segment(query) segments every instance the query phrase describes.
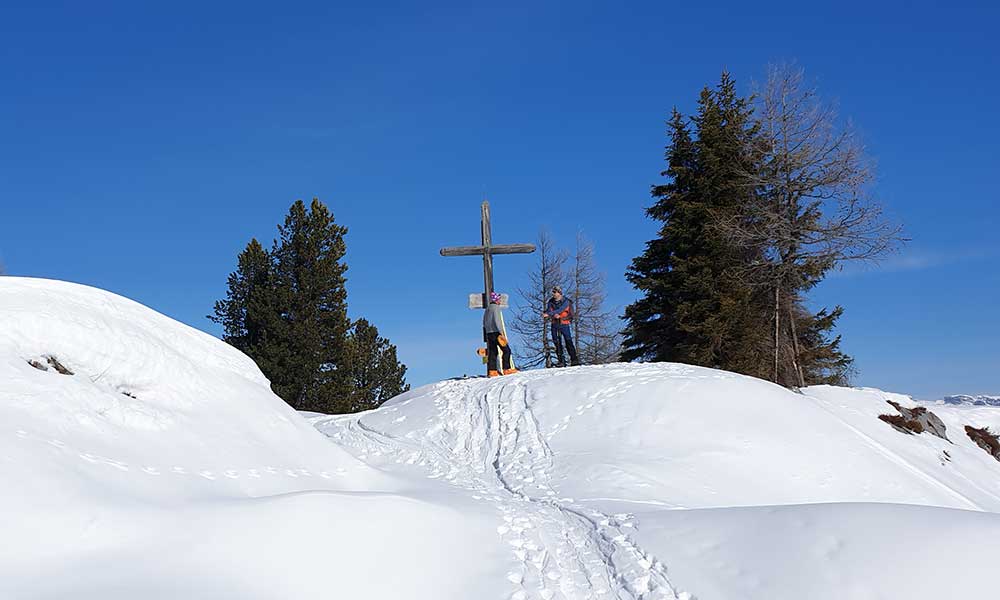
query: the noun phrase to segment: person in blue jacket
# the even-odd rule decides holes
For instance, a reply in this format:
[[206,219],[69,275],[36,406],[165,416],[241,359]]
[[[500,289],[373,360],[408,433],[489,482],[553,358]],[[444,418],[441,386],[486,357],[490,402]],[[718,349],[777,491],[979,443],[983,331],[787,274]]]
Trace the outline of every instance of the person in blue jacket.
[[563,352],[564,343],[569,355],[572,366],[580,365],[572,336],[571,324],[573,317],[572,301],[563,295],[561,287],[556,285],[552,291],[552,295],[547,304],[543,318],[551,321],[551,331],[558,361],[556,367],[566,367]]

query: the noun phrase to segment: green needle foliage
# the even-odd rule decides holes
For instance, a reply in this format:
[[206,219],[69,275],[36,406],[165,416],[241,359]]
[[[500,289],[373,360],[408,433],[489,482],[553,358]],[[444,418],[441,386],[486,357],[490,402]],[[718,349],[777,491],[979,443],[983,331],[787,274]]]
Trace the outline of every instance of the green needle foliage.
[[337,224],[328,208],[316,198],[307,209],[303,201],[296,201],[290,209],[269,252],[254,238],[238,258],[238,269],[228,277],[227,298],[216,302],[214,314],[208,318],[223,325],[224,340],[253,358],[270,381],[273,391],[295,409],[331,413],[349,412],[373,407],[408,388],[404,382],[405,367],[397,362],[395,350],[366,320],[353,326],[347,317],[346,265],[343,261],[347,228]]

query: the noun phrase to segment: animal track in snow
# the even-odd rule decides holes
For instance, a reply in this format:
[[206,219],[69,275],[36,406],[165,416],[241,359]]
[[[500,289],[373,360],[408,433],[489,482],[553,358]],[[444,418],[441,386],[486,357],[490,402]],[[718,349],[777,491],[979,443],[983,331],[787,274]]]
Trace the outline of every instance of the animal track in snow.
[[[288,468],[280,470],[270,466],[266,467],[243,469],[232,468],[222,469],[190,468],[182,466],[161,467],[147,464],[137,468],[135,472],[153,476],[158,476],[166,472],[181,475],[194,474],[207,481],[238,480],[245,474],[248,478],[261,479],[262,472],[273,476],[282,473],[290,478],[313,477],[313,472],[305,468]],[[132,471],[129,463],[86,451],[75,449],[69,444],[58,439],[37,436],[23,429],[13,430],[14,435],[21,439],[45,444],[58,450],[63,451],[89,464],[108,466],[124,473]],[[321,477],[328,480],[334,476],[345,476],[349,471],[343,467],[337,467],[333,473],[324,470]]]

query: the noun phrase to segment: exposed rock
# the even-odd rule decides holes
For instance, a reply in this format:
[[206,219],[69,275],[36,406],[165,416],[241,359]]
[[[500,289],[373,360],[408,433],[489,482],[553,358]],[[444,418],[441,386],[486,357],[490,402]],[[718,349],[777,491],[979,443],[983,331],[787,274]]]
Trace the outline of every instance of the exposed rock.
[[61,363],[59,362],[57,358],[51,355],[45,356],[47,362],[51,366],[59,373],[65,375],[72,375],[75,374]]
[[880,415],[879,418],[903,433],[909,434],[926,432],[948,441],[945,424],[939,417],[925,407],[907,408],[892,400],[886,401],[901,414],[897,415]]
[[916,433],[918,434],[923,432],[923,428],[918,422],[909,420],[900,415],[895,415],[881,414],[878,418],[889,424],[895,429],[900,432],[909,435]]
[[966,425],[965,430],[967,434],[977,445],[985,450],[996,459],[1000,462],[1000,442],[997,435],[991,432],[988,427],[980,428],[976,428]]
[[27,359],[28,364],[37,369],[43,371],[48,371],[50,365],[57,372],[64,375],[73,375],[74,373],[60,362],[57,358],[51,355],[42,356],[48,364],[48,366],[40,361],[35,359]]

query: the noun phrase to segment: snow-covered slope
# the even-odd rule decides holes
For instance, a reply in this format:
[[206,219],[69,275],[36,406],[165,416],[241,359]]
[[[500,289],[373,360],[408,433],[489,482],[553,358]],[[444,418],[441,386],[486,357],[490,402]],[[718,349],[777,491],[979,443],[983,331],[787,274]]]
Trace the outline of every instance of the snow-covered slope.
[[[445,479],[488,503],[500,505],[505,521],[499,533],[512,546],[511,592],[516,598],[581,597],[605,588],[624,598],[668,598],[691,592],[701,599],[852,598],[939,598],[971,595],[991,581],[991,557],[1000,546],[1000,464],[968,440],[954,415],[944,415],[951,442],[929,435],[904,435],[877,418],[896,411],[887,401],[915,407],[908,397],[876,391],[818,387],[799,395],[760,380],[708,369],[673,364],[620,364],[526,373],[502,379],[448,381],[413,391],[363,415],[315,418],[316,426],[366,461],[400,472]],[[971,556],[963,548],[989,549]]]
[[[330,442],[271,392],[255,363],[222,342],[118,296],[79,285],[44,280],[0,277],[0,506],[0,598],[329,598],[331,589],[346,597],[475,597],[491,587],[477,581],[494,563],[495,548],[476,540],[495,537],[492,520],[468,500],[428,498],[428,489],[405,491],[406,483],[367,465]],[[53,357],[74,374],[59,374],[46,358]],[[29,365],[29,361],[48,367],[46,372]]]
[[[901,433],[877,417],[916,404],[906,397],[877,391],[819,387],[797,394],[759,380],[708,369],[671,364],[625,364],[524,373],[504,378],[445,381],[409,392],[366,414],[338,416],[297,415],[274,396],[252,362],[221,342],[110,293],[52,281],[0,278],[0,478],[11,491],[1,496],[0,598],[490,598],[519,600],[564,598],[814,600],[977,597],[992,584],[993,558],[1000,549],[1000,464],[965,436],[963,425],[988,426],[992,418],[963,407],[931,407],[945,423],[949,439]],[[50,355],[74,373],[63,376],[49,363]]]

